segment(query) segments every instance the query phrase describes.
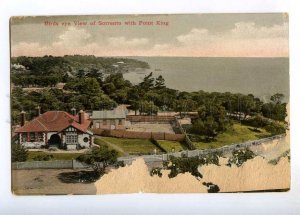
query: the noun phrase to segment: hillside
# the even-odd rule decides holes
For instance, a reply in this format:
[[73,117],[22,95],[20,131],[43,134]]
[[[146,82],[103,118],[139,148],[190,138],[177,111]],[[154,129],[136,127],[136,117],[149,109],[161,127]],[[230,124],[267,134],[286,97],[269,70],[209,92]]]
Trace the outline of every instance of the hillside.
[[96,57],[92,55],[85,56],[79,55],[73,55],[75,56],[68,55],[61,57],[56,57],[49,55],[51,56],[37,57],[11,57],[11,80],[14,85],[25,87],[30,86],[53,86],[60,82],[66,82],[69,77],[84,75],[87,76],[95,76],[95,73],[101,75],[116,73],[124,73],[139,68],[145,69],[149,68],[148,63],[134,59],[122,58],[118,58]]

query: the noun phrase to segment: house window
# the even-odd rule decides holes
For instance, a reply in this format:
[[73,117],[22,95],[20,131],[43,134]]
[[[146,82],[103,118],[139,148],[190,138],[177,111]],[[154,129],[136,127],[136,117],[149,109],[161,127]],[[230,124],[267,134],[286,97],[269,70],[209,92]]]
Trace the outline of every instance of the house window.
[[76,132],[67,132],[66,135],[66,143],[69,144],[77,144],[78,142],[78,136]]
[[68,127],[70,128],[66,129],[67,132],[71,131],[75,131],[77,130],[72,127]]
[[100,123],[98,122],[96,122],[96,128],[100,128]]
[[103,120],[103,125],[107,125],[107,120]]
[[27,133],[22,133],[22,140],[21,138],[22,142],[27,142]]
[[118,124],[121,125],[122,125],[122,121],[123,120],[119,119]]
[[83,141],[87,143],[89,140],[89,138],[88,137],[84,137]]
[[38,140],[39,142],[44,141],[44,137],[43,133],[38,133]]
[[30,142],[34,142],[35,140],[35,133],[31,132],[30,135]]
[[116,123],[114,119],[113,119],[109,122],[111,122],[111,125],[115,125]]

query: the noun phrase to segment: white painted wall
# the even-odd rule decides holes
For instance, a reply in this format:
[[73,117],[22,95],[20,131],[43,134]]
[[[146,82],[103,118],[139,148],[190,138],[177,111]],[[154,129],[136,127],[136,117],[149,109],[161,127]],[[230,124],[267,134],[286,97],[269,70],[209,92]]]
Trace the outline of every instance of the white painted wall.
[[[47,145],[45,144],[45,140],[46,136],[48,141],[49,140],[53,134],[57,134],[58,133],[56,132],[50,132],[46,134],[44,134],[44,139],[43,141],[35,142],[21,142],[21,135],[19,135],[19,140],[22,145],[27,148],[42,148],[40,147]],[[85,134],[79,134],[78,137],[78,144],[82,147],[89,148],[90,146],[90,138],[92,138],[89,134],[83,133]],[[76,150],[76,144],[67,144],[67,150]],[[63,135],[62,140],[62,145],[65,145],[66,143],[66,137],[67,136]],[[84,142],[84,138],[86,137],[89,139],[88,142]],[[57,135],[61,136],[61,134],[59,134]]]
[[26,148],[41,148],[41,147],[46,145],[45,142],[41,141],[43,142],[24,142],[20,144],[22,145]]
[[[78,142],[82,148],[84,145],[84,147],[89,148],[90,144],[90,137],[88,134],[82,134],[78,135]],[[84,142],[84,138],[87,137],[89,140],[88,142]]]
[[46,136],[44,132],[43,137],[43,141],[27,142],[29,141],[22,142],[22,135],[20,132],[19,137],[19,143],[25,147],[26,148],[41,148],[41,147],[46,145],[45,142],[45,136]]
[[48,132],[47,135],[47,140],[51,139],[50,138],[53,134],[57,134],[57,132]]
[[67,150],[77,150],[76,144],[67,144]]

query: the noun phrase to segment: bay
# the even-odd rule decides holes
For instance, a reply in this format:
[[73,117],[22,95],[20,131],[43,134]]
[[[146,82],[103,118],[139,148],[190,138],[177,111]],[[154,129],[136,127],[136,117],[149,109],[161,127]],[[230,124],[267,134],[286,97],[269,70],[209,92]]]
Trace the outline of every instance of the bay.
[[145,76],[152,72],[155,78],[161,74],[164,78],[167,87],[188,92],[203,90],[209,92],[227,92],[248,94],[252,94],[264,100],[268,100],[270,96],[276,93],[283,93],[287,101],[289,97],[289,58],[250,58],[200,57],[129,57],[146,62],[150,65],[150,69],[139,69],[134,71],[130,71],[124,74],[124,78],[136,84],[142,81]]

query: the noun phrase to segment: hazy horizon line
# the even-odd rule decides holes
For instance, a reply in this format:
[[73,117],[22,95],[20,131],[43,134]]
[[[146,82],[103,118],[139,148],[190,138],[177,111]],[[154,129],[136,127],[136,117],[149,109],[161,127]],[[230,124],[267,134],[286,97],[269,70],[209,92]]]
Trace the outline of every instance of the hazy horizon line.
[[289,58],[289,56],[282,56],[278,57],[274,56],[261,56],[263,57],[255,56],[162,56],[158,55],[152,56],[153,55],[144,56],[140,55],[132,56],[116,55],[112,56],[108,55],[107,56],[93,55],[94,54],[89,55],[75,54],[71,55],[67,54],[69,55],[55,55],[31,56],[22,55],[18,56],[11,56],[11,58],[24,57],[44,57],[49,56],[56,57],[75,56],[90,56],[108,58],[122,58],[141,57],[152,57],[171,58],[211,58]]

